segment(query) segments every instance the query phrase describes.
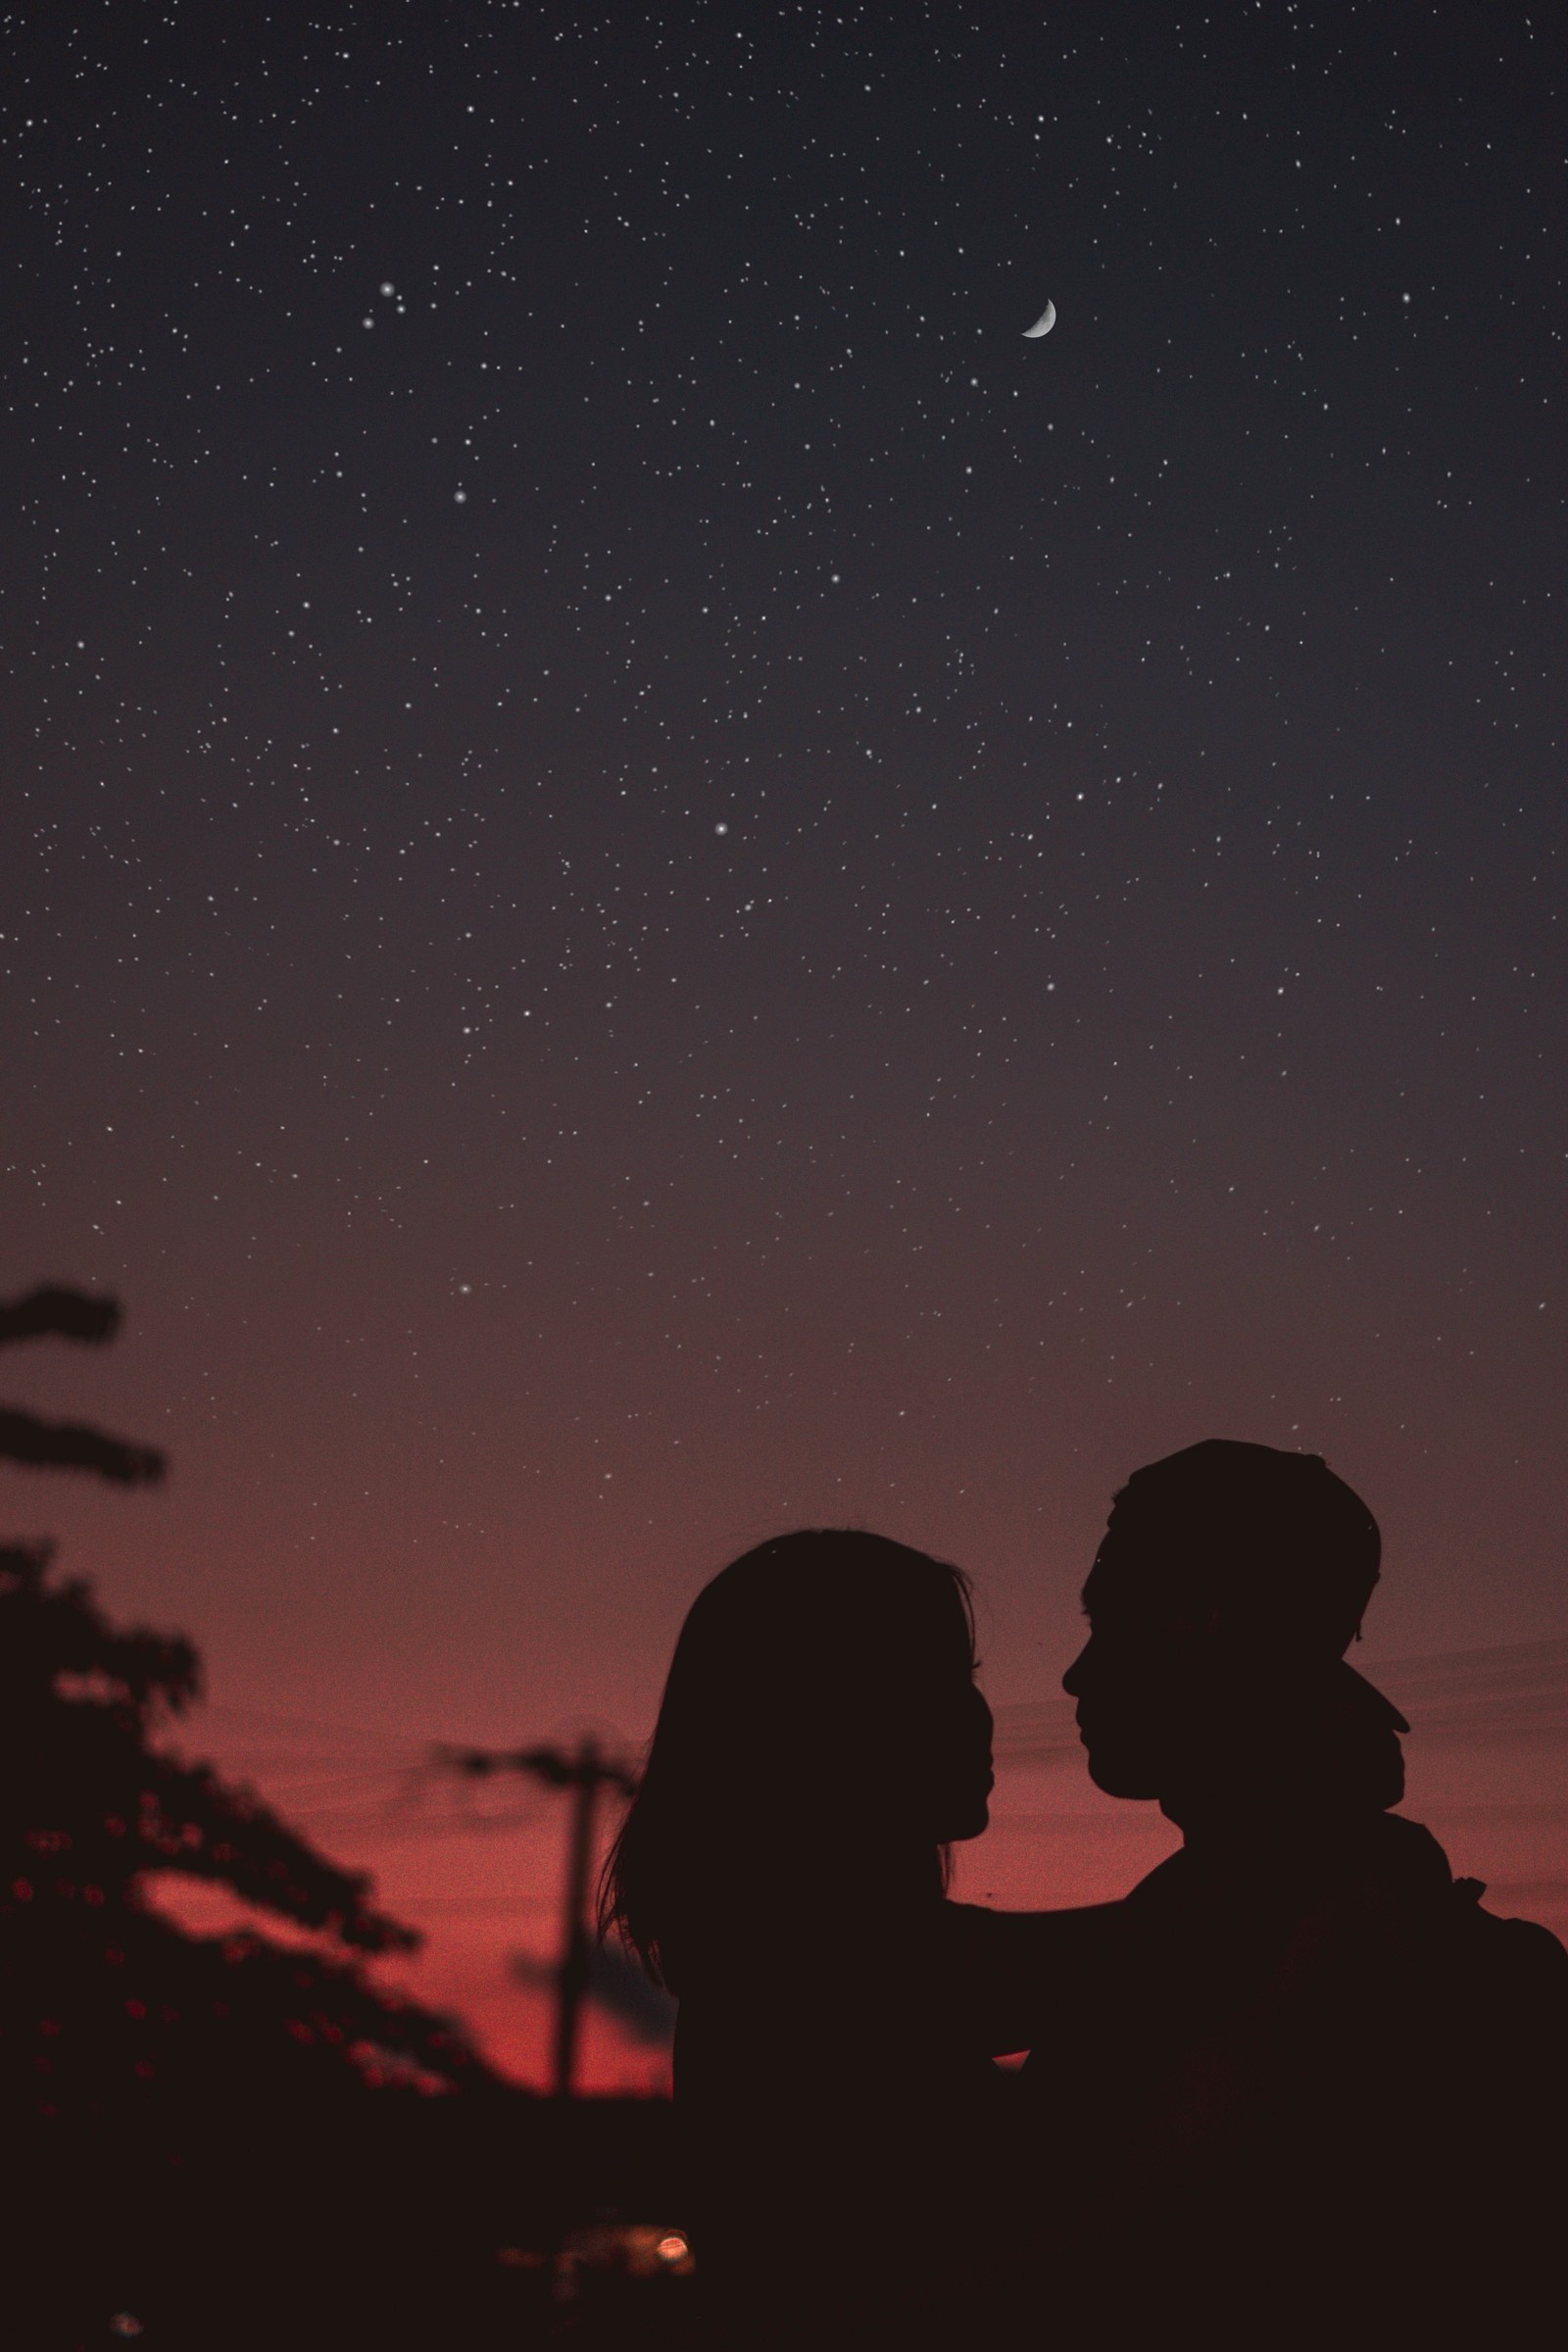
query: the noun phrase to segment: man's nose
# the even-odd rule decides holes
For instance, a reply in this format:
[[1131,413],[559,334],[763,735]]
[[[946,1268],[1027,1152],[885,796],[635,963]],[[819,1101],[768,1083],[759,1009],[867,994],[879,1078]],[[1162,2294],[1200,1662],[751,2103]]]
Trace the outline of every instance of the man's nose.
[[1062,1689],[1067,1694],[1076,1698],[1082,1695],[1085,1670],[1089,1663],[1093,1641],[1092,1636],[1062,1676]]

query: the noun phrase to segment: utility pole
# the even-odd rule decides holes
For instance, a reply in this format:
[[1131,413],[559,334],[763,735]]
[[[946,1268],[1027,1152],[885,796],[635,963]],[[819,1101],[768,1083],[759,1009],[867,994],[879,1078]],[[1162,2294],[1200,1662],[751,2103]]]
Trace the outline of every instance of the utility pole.
[[507,1771],[523,1773],[572,1796],[556,1982],[556,2011],[551,2090],[558,2099],[573,2097],[582,2004],[588,1988],[594,1934],[590,1902],[597,1810],[602,1790],[611,1787],[629,1799],[636,1792],[636,1777],[624,1763],[604,1754],[594,1737],[586,1736],[572,1752],[553,1745],[507,1752],[443,1748],[434,1751],[435,1763],[472,1779]]

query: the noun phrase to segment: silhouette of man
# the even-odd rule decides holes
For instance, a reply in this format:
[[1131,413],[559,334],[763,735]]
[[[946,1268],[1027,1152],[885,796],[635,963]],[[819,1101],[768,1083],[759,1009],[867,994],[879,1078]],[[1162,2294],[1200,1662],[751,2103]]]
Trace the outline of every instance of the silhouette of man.
[[1402,1796],[1401,1716],[1344,1661],[1379,1574],[1380,1536],[1370,1510],[1319,1458],[1215,1439],[1139,1470],[1119,1493],[1083,1594],[1091,1637],[1065,1676],[1094,1781],[1111,1795],[1158,1801],[1185,1843],[1126,1898],[1123,1940],[1066,2033],[1057,2022],[1023,2070],[1039,2145],[1067,2151],[1040,2186],[1055,2219],[1025,2299],[1084,2344],[1113,2346],[1172,2337],[1233,2347],[1468,2344],[1525,2323],[1561,2226],[1563,2103],[1568,2086],[1568,1953],[1545,1929],[1482,1912],[1478,1882],[1457,1882],[1428,1831],[1389,1811]]

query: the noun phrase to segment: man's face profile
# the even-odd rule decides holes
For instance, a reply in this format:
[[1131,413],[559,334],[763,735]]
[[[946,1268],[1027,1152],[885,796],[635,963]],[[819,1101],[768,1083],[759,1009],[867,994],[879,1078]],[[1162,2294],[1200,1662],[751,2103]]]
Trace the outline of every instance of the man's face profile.
[[1203,1716],[1216,1662],[1218,1625],[1215,1615],[1186,1594],[1168,1557],[1168,1541],[1114,1514],[1083,1592],[1091,1637],[1063,1677],[1063,1689],[1077,1700],[1077,1722],[1092,1780],[1105,1792],[1122,1798],[1154,1799],[1163,1792],[1184,1759]]

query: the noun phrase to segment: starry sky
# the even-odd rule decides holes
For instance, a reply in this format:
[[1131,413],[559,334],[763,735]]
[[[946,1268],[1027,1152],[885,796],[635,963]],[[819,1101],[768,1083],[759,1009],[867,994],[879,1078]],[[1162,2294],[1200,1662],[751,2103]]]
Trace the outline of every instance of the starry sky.
[[[432,1930],[421,1984],[463,2004],[526,2074],[527,1997],[504,1984],[505,1950],[549,1941],[561,1820],[542,1791],[458,1800],[416,1768],[428,1742],[647,1732],[683,1607],[726,1556],[781,1525],[853,1519],[945,1552],[978,1578],[987,1688],[1005,1710],[1046,1706],[1076,1642],[1077,1592],[1113,1486],[1136,1464],[1209,1433],[1320,1449],[1373,1503],[1388,1545],[1365,1655],[1411,1659],[1564,1634],[1563,619],[1563,25],[1546,10],[1495,5],[867,6],[94,4],[0,25],[8,318],[3,391],[0,1280],[112,1287],[129,1314],[117,1351],[15,1358],[17,1396],[167,1446],[172,1481],[146,1498],[8,1482],[7,1525],[52,1528],[118,1612],[187,1627],[207,1655],[211,1703],[186,1736],[257,1781]],[[1126,1884],[1128,1859],[1081,1778],[1051,1785],[1095,1836],[989,1842],[966,1861],[974,1890],[1051,1902]]]

